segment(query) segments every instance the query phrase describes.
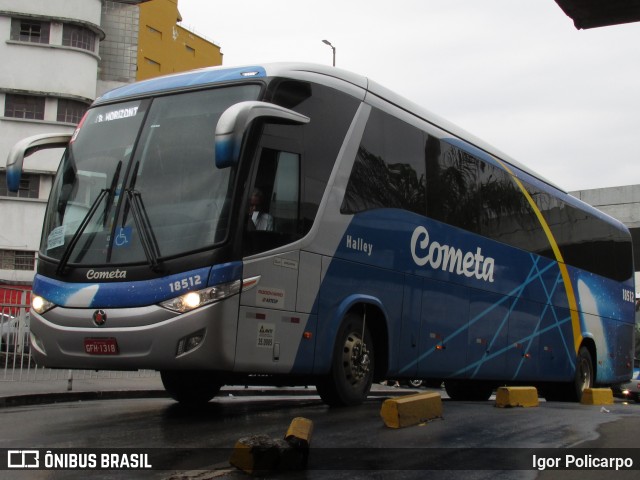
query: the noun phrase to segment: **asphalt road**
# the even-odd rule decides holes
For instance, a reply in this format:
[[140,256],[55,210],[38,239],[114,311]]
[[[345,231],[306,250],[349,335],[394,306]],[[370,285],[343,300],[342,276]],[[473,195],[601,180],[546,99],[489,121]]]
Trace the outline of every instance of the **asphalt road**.
[[[46,449],[52,452],[92,452],[123,448],[149,453],[153,465],[166,470],[97,470],[90,473],[92,479],[133,478],[203,480],[215,478],[251,478],[228,463],[229,457],[238,439],[260,434],[282,439],[293,417],[306,417],[314,423],[307,470],[271,473],[268,478],[416,478],[515,479],[598,478],[613,473],[617,478],[637,478],[638,471],[617,472],[593,470],[539,471],[533,468],[533,454],[544,457],[564,456],[567,452],[589,455],[626,455],[630,451],[613,449],[634,447],[635,468],[640,468],[640,405],[620,402],[604,407],[542,401],[537,408],[495,408],[493,402],[455,402],[443,399],[443,417],[423,424],[401,429],[387,429],[380,417],[380,408],[384,397],[372,398],[359,408],[329,409],[313,395],[289,397],[220,397],[199,409],[186,409],[166,398],[74,402],[0,409],[0,449]],[[0,472],[2,478],[61,479],[87,478],[88,471],[61,470],[11,471]]]

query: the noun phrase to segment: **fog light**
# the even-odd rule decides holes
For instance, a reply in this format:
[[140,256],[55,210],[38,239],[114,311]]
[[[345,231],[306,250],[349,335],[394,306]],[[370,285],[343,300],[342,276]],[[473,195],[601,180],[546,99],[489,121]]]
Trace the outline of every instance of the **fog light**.
[[189,352],[195,349],[203,342],[205,335],[205,330],[201,330],[197,332],[185,337],[181,338],[178,342],[176,356],[179,356]]

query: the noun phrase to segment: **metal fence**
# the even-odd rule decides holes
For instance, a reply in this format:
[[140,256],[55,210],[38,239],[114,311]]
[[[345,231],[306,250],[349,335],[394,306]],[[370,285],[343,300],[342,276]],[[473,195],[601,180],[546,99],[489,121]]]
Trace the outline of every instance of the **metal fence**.
[[0,293],[0,382],[7,381],[22,382],[59,381],[70,382],[74,379],[80,380],[91,379],[111,379],[152,377],[158,375],[156,371],[145,370],[121,372],[117,371],[71,370],[50,369],[37,365],[31,354],[29,342],[29,331],[30,319],[29,308],[31,291],[3,287]]

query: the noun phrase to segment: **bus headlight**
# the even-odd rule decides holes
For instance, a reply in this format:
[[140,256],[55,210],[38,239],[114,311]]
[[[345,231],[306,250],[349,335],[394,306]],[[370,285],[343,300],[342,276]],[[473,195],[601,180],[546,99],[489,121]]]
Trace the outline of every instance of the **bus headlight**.
[[160,303],[161,306],[170,310],[181,313],[185,313],[208,304],[216,302],[240,292],[242,284],[240,280],[222,284],[196,291],[192,291]]
[[32,301],[32,307],[35,312],[39,314],[42,314],[51,309],[56,305],[39,296],[33,296]]

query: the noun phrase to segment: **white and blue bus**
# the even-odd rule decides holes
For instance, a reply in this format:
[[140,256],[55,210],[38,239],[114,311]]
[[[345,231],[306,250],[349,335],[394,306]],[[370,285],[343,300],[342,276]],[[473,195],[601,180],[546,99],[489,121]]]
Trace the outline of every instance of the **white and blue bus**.
[[271,384],[315,384],[322,399],[329,405],[356,405],[366,399],[373,381],[389,378],[420,378],[443,383],[452,399],[487,399],[497,385],[526,383],[538,386],[548,398],[579,399],[584,388],[629,380],[633,361],[634,289],[631,238],[625,226],[573,197],[497,150],[366,78],[334,68],[301,64],[273,64],[240,68],[211,68],[143,81],[111,91],[95,101],[72,135],[42,135],[25,139],[14,147],[6,164],[9,190],[18,189],[24,156],[40,148],[66,147],[48,202],[36,274],[31,319],[32,352],[38,364],[54,368],[157,369],[169,394],[180,402],[207,402],[225,385],[255,380]]

